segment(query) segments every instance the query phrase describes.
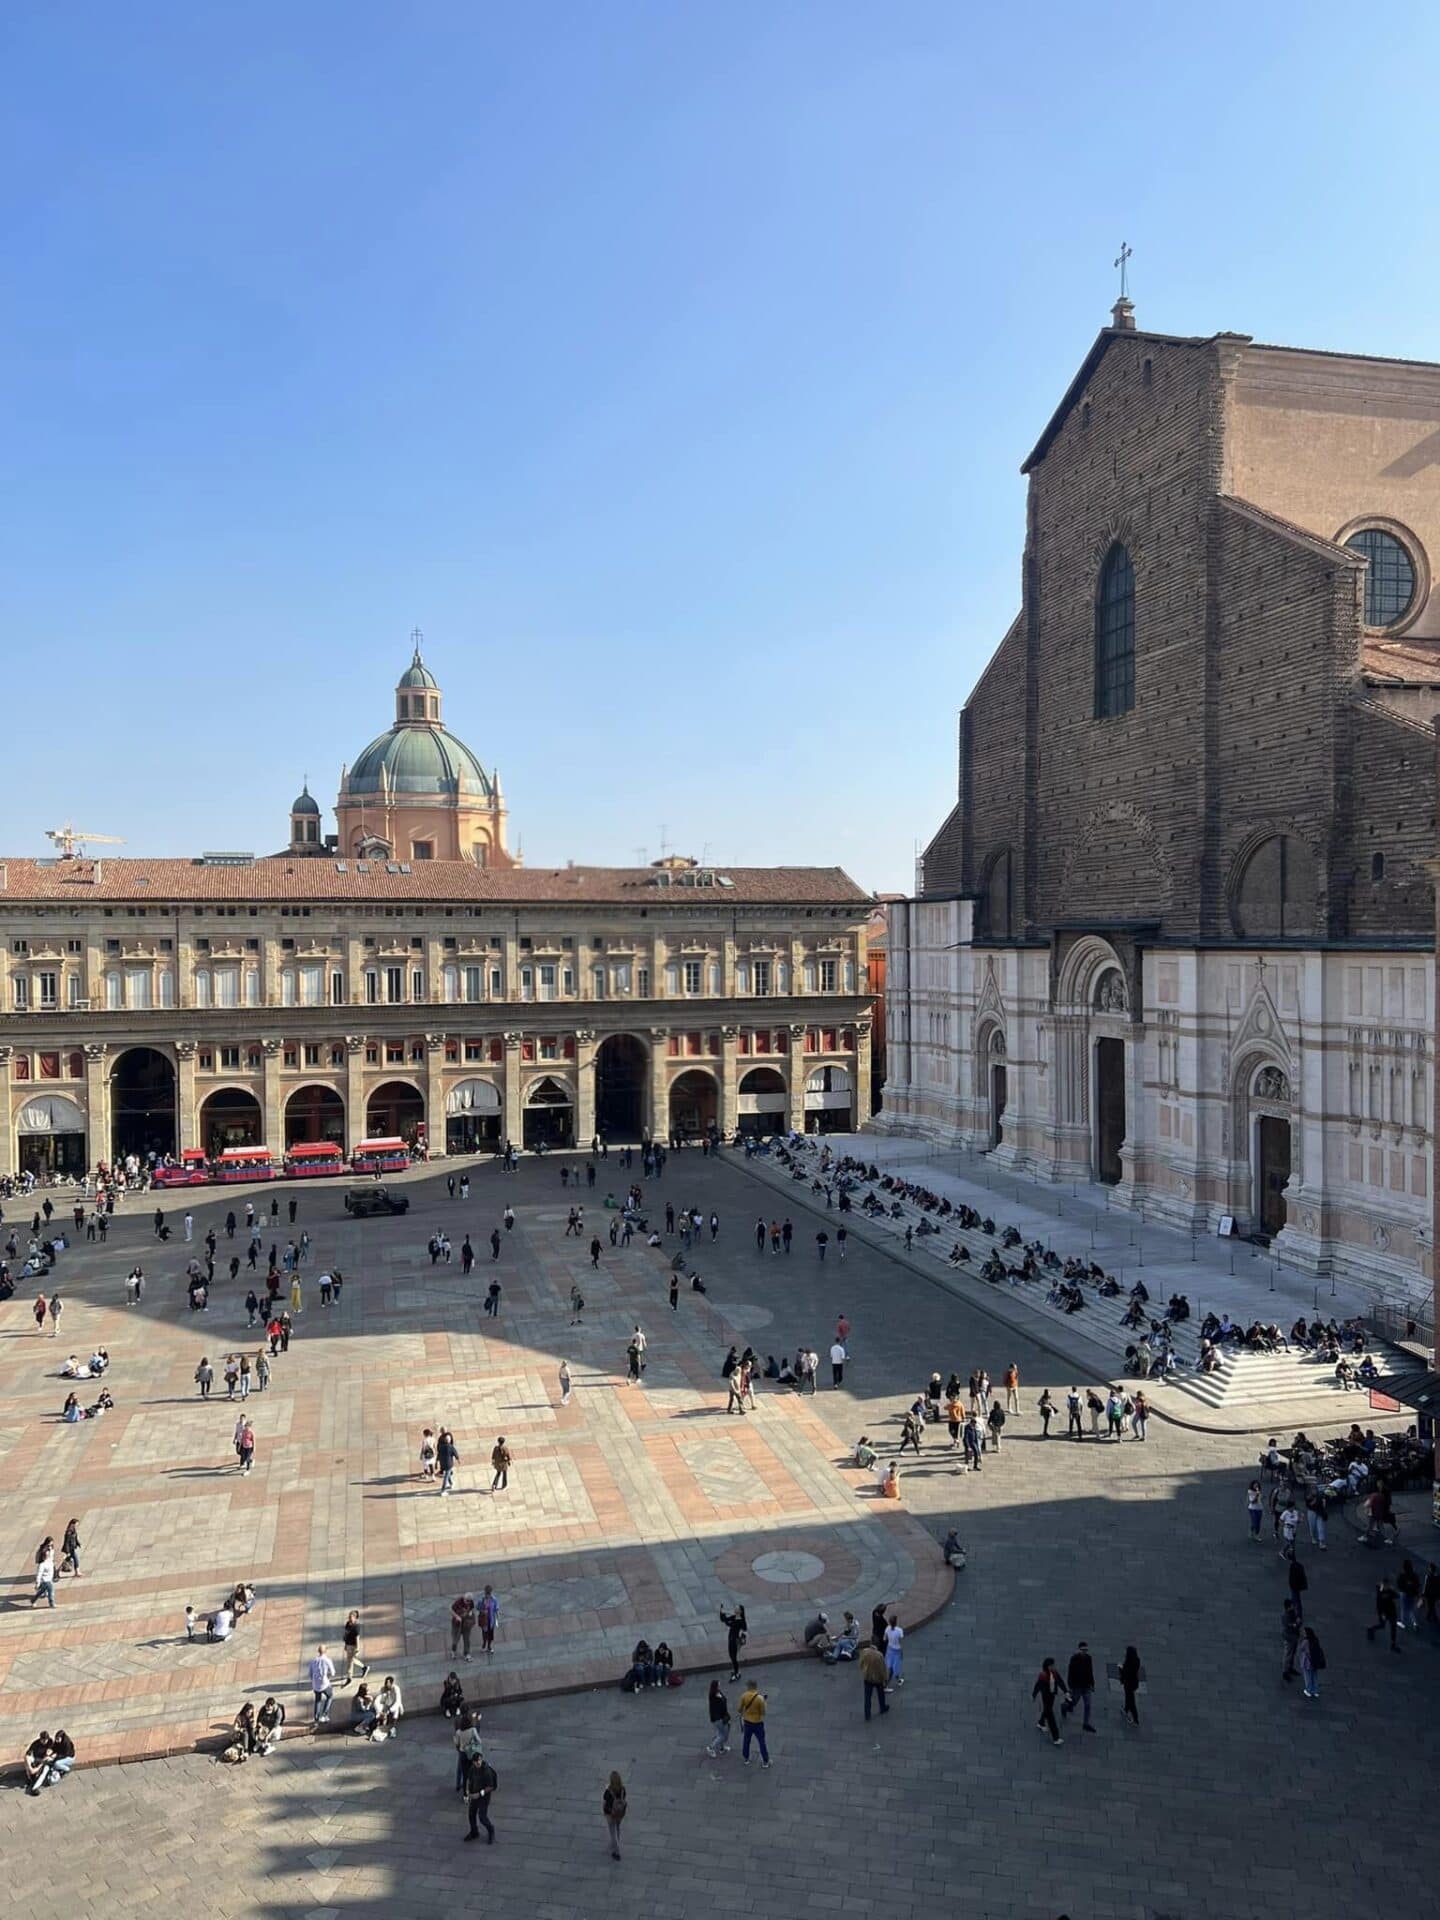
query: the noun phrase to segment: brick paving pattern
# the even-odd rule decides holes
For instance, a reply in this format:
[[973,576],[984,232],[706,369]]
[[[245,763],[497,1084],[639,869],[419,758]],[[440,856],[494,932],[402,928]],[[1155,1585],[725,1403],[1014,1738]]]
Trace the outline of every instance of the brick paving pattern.
[[[467,1847],[445,1723],[407,1718],[393,1744],[297,1740],[239,1770],[197,1755],[79,1773],[40,1800],[0,1793],[0,1830],[14,1910],[101,1914],[427,1917],[480,1903],[543,1920],[850,1913],[911,1920],[943,1913],[1049,1920],[1270,1920],[1292,1913],[1332,1920],[1430,1911],[1440,1860],[1432,1810],[1440,1637],[1422,1630],[1396,1656],[1365,1639],[1374,1579],[1400,1555],[1366,1550],[1334,1523],[1327,1555],[1307,1551],[1307,1611],[1330,1655],[1321,1702],[1306,1703],[1279,1679],[1283,1568],[1272,1546],[1247,1540],[1242,1501],[1255,1441],[1153,1423],[1147,1443],[1040,1442],[1032,1405],[1042,1386],[1068,1387],[1070,1367],[971,1304],[919,1279],[884,1249],[855,1244],[842,1275],[798,1250],[789,1262],[755,1254],[747,1226],[782,1203],[740,1168],[688,1159],[663,1184],[725,1219],[720,1247],[700,1253],[715,1308],[745,1319],[761,1352],[821,1339],[842,1305],[855,1323],[846,1384],[797,1410],[827,1438],[822,1462],[862,1428],[896,1444],[898,1408],[935,1367],[1019,1364],[1022,1412],[981,1474],[961,1474],[932,1433],[903,1481],[905,1513],[934,1536],[957,1524],[971,1554],[951,1602],[906,1644],[906,1685],[886,1718],[863,1722],[858,1675],[807,1661],[754,1667],[771,1698],[772,1771],[705,1759],[704,1679],[635,1700],[614,1689],[486,1707],[483,1732],[501,1783],[493,1808],[499,1843]],[[1068,1727],[1059,1751],[1034,1731],[1029,1689],[1042,1653],[1064,1659],[1083,1636],[1105,1668],[1134,1640],[1148,1671],[1139,1732],[1123,1727],[1114,1685],[1101,1680],[1095,1738]],[[503,1576],[546,1619],[604,1611],[628,1577],[620,1556],[553,1555],[531,1586]],[[668,1469],[723,1497],[738,1419],[699,1483],[685,1463],[689,1422],[632,1415],[639,1450],[681,1428]],[[775,1523],[740,1568],[761,1589],[756,1558],[832,1552],[836,1531]],[[622,1863],[610,1861],[598,1801],[612,1765],[631,1790]],[[367,1458],[358,1491],[339,1475],[337,1527],[351,1498],[402,1510],[383,1460]],[[553,1203],[548,1166],[510,1182],[539,1266],[547,1256],[528,1208]],[[377,1367],[395,1393],[381,1333],[352,1356],[356,1392],[334,1403],[348,1421]],[[655,1575],[683,1591],[692,1536],[649,1542]],[[1435,1540],[1419,1493],[1402,1498],[1402,1551],[1427,1552]],[[10,1387],[5,1421],[26,1447],[35,1424]],[[116,1643],[161,1639],[177,1672],[192,1655],[136,1623]],[[798,1196],[784,1198],[807,1250],[817,1225]],[[571,1365],[616,1368],[618,1359],[575,1342]],[[787,1624],[813,1604],[801,1588],[780,1590]],[[643,1320],[654,1339],[665,1307],[657,1278]],[[26,1521],[10,1564],[23,1572],[36,1528]],[[546,1384],[554,1349],[517,1364]],[[295,1636],[276,1671],[296,1683]],[[116,1582],[109,1605],[147,1607]],[[518,1632],[527,1601],[517,1598],[505,1624]],[[78,1604],[67,1582],[54,1625]],[[403,1631],[431,1632],[423,1606]],[[748,1523],[725,1551],[753,1545]]]
[[[258,1435],[255,1470],[242,1478],[230,1445],[239,1410],[219,1381],[226,1351],[259,1346],[242,1305],[249,1278],[216,1280],[208,1313],[190,1313],[179,1276],[189,1249],[154,1242],[148,1206],[138,1207],[103,1247],[82,1242],[57,1269],[66,1306],[60,1339],[35,1334],[25,1294],[8,1303],[0,1333],[0,1398],[21,1426],[0,1467],[9,1604],[0,1615],[0,1710],[12,1725],[59,1718],[93,1758],[163,1752],[226,1727],[243,1695],[295,1695],[315,1643],[336,1644],[347,1607],[362,1607],[368,1658],[428,1700],[449,1663],[449,1601],[492,1580],[502,1598],[501,1634],[478,1687],[488,1699],[613,1679],[638,1638],[668,1641],[683,1666],[723,1657],[719,1604],[746,1600],[755,1652],[793,1649],[800,1599],[862,1610],[882,1587],[928,1615],[950,1590],[933,1539],[901,1512],[881,1510],[867,1477],[849,1471],[811,1400],[761,1391],[753,1414],[727,1417],[719,1362],[733,1337],[724,1309],[687,1292],[676,1314],[665,1304],[666,1256],[636,1239],[591,1270],[586,1240],[566,1236],[558,1167],[548,1162],[509,1179],[486,1167],[468,1204],[449,1201],[439,1178],[411,1180],[415,1208],[404,1219],[349,1220],[338,1184],[300,1189],[301,1221],[316,1243],[290,1350],[275,1357],[269,1389],[244,1403]],[[115,1411],[77,1427],[59,1423],[63,1355],[108,1346]],[[33,1547],[79,1518],[85,1574],[59,1582],[56,1611],[28,1605]],[[260,1602],[225,1645],[186,1643],[181,1622],[187,1600],[206,1613],[240,1577],[255,1582]],[[421,1429],[450,1425],[462,1456],[453,1495],[417,1477]],[[799,1540],[821,1559],[817,1579],[778,1585],[750,1574],[755,1556]],[[481,1310],[492,1270],[487,1237],[501,1183],[521,1214],[494,1268],[504,1286],[498,1318]],[[196,1207],[196,1245],[214,1225],[224,1272],[229,1195]],[[625,1347],[638,1320],[650,1339],[643,1387],[625,1382]],[[491,1495],[490,1448],[503,1432],[515,1458],[507,1489]],[[319,1259],[347,1275],[339,1307],[318,1305]],[[449,1228],[457,1256],[432,1268],[424,1246],[436,1221]],[[124,1305],[124,1279],[138,1253],[148,1271],[143,1305]],[[203,1352],[218,1374],[209,1402],[201,1402],[192,1376]],[[484,1255],[466,1280],[457,1249],[467,1228]],[[573,1399],[562,1407],[556,1373],[562,1352],[571,1362]],[[569,1326],[572,1282],[586,1295],[583,1325]],[[588,1215],[607,1233],[598,1185]]]

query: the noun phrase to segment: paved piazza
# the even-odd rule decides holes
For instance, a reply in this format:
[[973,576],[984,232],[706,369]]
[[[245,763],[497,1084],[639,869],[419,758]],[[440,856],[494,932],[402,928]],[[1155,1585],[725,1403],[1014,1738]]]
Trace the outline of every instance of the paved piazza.
[[[400,1676],[410,1711],[396,1743],[299,1738],[238,1770],[200,1753],[81,1771],[39,1800],[0,1793],[10,1912],[429,1916],[483,1900],[535,1919],[813,1913],[1233,1920],[1430,1911],[1440,1868],[1433,1818],[1440,1635],[1407,1635],[1398,1657],[1365,1637],[1374,1581],[1399,1555],[1367,1552],[1336,1522],[1327,1554],[1308,1552],[1307,1612],[1330,1656],[1319,1704],[1280,1683],[1281,1561],[1245,1537],[1243,1491],[1256,1437],[1153,1423],[1147,1444],[1039,1442],[1035,1396],[1071,1384],[1067,1366],[879,1237],[854,1233],[847,1264],[819,1263],[802,1194],[690,1153],[646,1197],[718,1209],[723,1234],[698,1260],[712,1291],[666,1308],[663,1265],[637,1243],[591,1274],[584,1246],[566,1238],[557,1160],[476,1171],[469,1205],[447,1201],[443,1175],[411,1176],[408,1219],[350,1224],[336,1188],[293,1188],[316,1246],[299,1333],[252,1410],[260,1449],[249,1481],[231,1465],[232,1407],[199,1405],[191,1377],[202,1348],[218,1366],[245,1326],[223,1281],[203,1321],[184,1310],[181,1245],[159,1249],[141,1209],[108,1245],[66,1256],[61,1339],[36,1337],[23,1295],[0,1310],[0,1523],[9,1571],[0,1619],[0,1714],[11,1754],[40,1726],[67,1725],[83,1755],[184,1743],[227,1719],[245,1695],[280,1690],[297,1726],[309,1719],[302,1657],[360,1605],[374,1668]],[[931,1437],[896,1509],[836,1463],[861,1428],[896,1444],[899,1407],[935,1367],[999,1371],[1013,1358],[1025,1384],[1001,1454],[967,1477]],[[717,1605],[738,1596],[750,1610],[752,1666],[769,1693],[773,1771],[705,1759],[705,1680],[634,1699],[612,1685],[638,1632],[669,1637],[682,1666],[719,1656]],[[498,1775],[496,1847],[465,1847],[447,1726],[430,1712],[449,1658],[444,1615],[452,1593],[489,1578],[505,1605],[496,1661],[463,1668]],[[856,1672],[775,1659],[815,1605],[868,1607],[881,1597],[936,1616],[906,1642],[906,1684],[890,1716],[865,1724]],[[839,1309],[854,1322],[845,1387],[807,1399],[765,1394],[754,1418],[726,1417],[717,1369],[732,1333],[777,1354],[804,1338],[822,1350]],[[1122,1725],[1115,1687],[1102,1678],[1093,1739],[1073,1725],[1058,1751],[1036,1733],[1028,1694],[1041,1655],[1065,1656],[1085,1637],[1103,1673],[1135,1641],[1149,1675],[1138,1732]],[[60,1357],[99,1341],[111,1348],[115,1413],[78,1429],[58,1425]],[[185,1644],[179,1615],[244,1573],[260,1586],[261,1606],[227,1648]],[[61,1582],[56,1611],[28,1606],[32,1548],[78,1515],[86,1576]],[[454,1499],[442,1500],[413,1475],[418,1429],[446,1420],[464,1456]],[[490,1228],[507,1197],[520,1215],[504,1249],[500,1322],[482,1316]],[[436,1220],[476,1241],[476,1275],[428,1268],[423,1243]],[[631,1790],[623,1862],[609,1860],[599,1802],[611,1766]],[[752,1222],[788,1206],[797,1230],[791,1259],[755,1254]],[[955,1523],[971,1553],[952,1595],[937,1574],[933,1542]],[[624,1345],[637,1317],[651,1340],[646,1387],[624,1384]],[[489,1496],[488,1448],[503,1430],[516,1457],[508,1495]],[[312,1296],[318,1260],[346,1270],[343,1306],[327,1314]],[[1432,1548],[1423,1495],[1401,1498],[1405,1550]],[[150,1279],[143,1308],[123,1306],[123,1278],[138,1248]],[[561,1353],[576,1377],[571,1407],[557,1405]],[[573,1277],[586,1293],[585,1326],[569,1326]],[[626,1184],[612,1155],[595,1192]],[[547,1700],[516,1694],[606,1680]],[[197,1238],[225,1203],[196,1208]]]

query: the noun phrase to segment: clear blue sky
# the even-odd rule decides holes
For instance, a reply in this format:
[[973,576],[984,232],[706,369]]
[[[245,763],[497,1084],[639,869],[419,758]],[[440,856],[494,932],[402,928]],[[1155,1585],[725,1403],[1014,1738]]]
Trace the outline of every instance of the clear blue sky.
[[1024,494],[1017,467],[1109,310],[1119,241],[1129,239],[1141,325],[1440,359],[1440,135],[1425,85],[1440,52],[1436,10],[1396,3],[1358,29],[1351,7],[968,6],[958,0],[521,4],[313,0],[204,5],[14,0],[0,15],[0,611],[7,676],[3,853],[46,852],[41,830],[70,817],[143,853],[278,847],[303,773],[328,806],[343,762],[387,723],[410,628],[423,627],[454,729],[501,771],[528,861],[627,860],[671,846],[730,862],[842,862],[867,887],[908,888],[913,857],[953,799],[955,711],[1017,605]]

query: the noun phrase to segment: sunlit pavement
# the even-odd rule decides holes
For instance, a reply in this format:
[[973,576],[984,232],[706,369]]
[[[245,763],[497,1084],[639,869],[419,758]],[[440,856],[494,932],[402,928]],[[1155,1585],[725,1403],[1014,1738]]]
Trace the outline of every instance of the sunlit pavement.
[[[505,1910],[545,1916],[825,1912],[1251,1916],[1427,1911],[1439,1861],[1430,1812],[1438,1670],[1431,1638],[1418,1633],[1397,1656],[1365,1638],[1374,1579],[1400,1555],[1369,1553],[1336,1524],[1326,1555],[1301,1550],[1312,1580],[1306,1606],[1330,1657],[1319,1704],[1279,1681],[1283,1567],[1272,1545],[1247,1540],[1242,1496],[1254,1442],[1152,1425],[1147,1443],[1040,1441],[1032,1406],[1042,1385],[1069,1386],[1059,1365],[869,1247],[818,1263],[812,1220],[795,1201],[795,1254],[756,1255],[749,1228],[779,1202],[741,1167],[673,1159],[659,1195],[720,1211],[722,1236],[698,1255],[716,1311],[736,1315],[761,1353],[825,1342],[839,1309],[854,1323],[844,1390],[823,1390],[801,1410],[807,1432],[829,1429],[835,1460],[859,1429],[896,1439],[898,1410],[932,1368],[1020,1365],[1022,1413],[980,1475],[963,1475],[933,1438],[905,1475],[903,1507],[935,1537],[955,1523],[971,1552],[953,1601],[906,1645],[906,1684],[888,1717],[863,1723],[858,1675],[797,1661],[759,1670],[771,1697],[772,1771],[705,1759],[704,1679],[637,1699],[608,1691],[487,1709],[484,1732],[502,1784],[493,1807],[500,1843],[467,1847],[445,1722],[415,1717],[385,1746],[306,1741],[238,1769],[197,1757],[81,1772],[39,1800],[0,1794],[5,1848],[17,1911],[427,1914],[490,1891]],[[371,1398],[416,1386],[435,1343],[487,1336],[431,1329],[456,1309],[458,1270],[432,1284],[444,1296],[412,1333],[385,1250],[408,1269],[435,1218],[447,1215],[458,1248],[462,1203],[446,1201],[442,1176],[426,1205],[373,1250],[351,1228],[361,1289],[381,1293],[383,1321],[353,1343],[347,1434],[309,1432],[284,1443],[350,1462],[339,1482],[386,1472],[365,1432]],[[1064,1659],[1083,1636],[1102,1665],[1137,1643],[1149,1674],[1139,1733],[1122,1726],[1114,1689],[1102,1685],[1094,1737],[1069,1724],[1058,1751],[1034,1729],[1028,1691],[1043,1653]],[[514,1255],[501,1318],[547,1286],[567,1203],[552,1160],[508,1180],[482,1169],[464,1217],[479,1245],[505,1195],[513,1196],[531,1256]],[[7,1383],[6,1536],[19,1597],[34,1537],[64,1525],[60,1502],[16,1519],[16,1451],[104,1434],[42,1429],[18,1387]],[[631,1788],[624,1861],[609,1860],[599,1794],[613,1765]],[[621,1370],[630,1301],[571,1363]],[[8,1383],[17,1347],[40,1348],[15,1301],[1,1327]],[[1354,1817],[1382,1794],[1384,1848],[1363,1842]],[[280,1659],[293,1710],[305,1616]],[[1417,1546],[1433,1540],[1418,1494],[1401,1503]],[[63,1634],[88,1577],[36,1629]],[[369,1602],[335,1580],[326,1588],[329,1610]],[[656,1272],[646,1332],[669,1311]],[[174,1658],[175,1621],[145,1631]],[[688,1426],[679,1407],[643,1427]],[[612,1157],[596,1190],[624,1184]],[[5,1714],[12,1747],[31,1731]],[[528,1353],[559,1354],[526,1330]],[[314,1526],[340,1525],[318,1500]],[[109,1283],[120,1298],[124,1243]],[[92,1290],[80,1272],[69,1299]]]

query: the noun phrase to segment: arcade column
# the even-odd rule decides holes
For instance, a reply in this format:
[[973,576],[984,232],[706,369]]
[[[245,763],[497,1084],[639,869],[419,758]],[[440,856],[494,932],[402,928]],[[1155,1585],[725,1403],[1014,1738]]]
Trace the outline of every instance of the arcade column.
[[524,1115],[521,1103],[521,1033],[507,1032],[503,1035],[504,1045],[504,1087],[503,1138],[509,1140],[516,1149],[522,1148],[524,1141]]
[[738,1042],[739,1030],[737,1026],[723,1026],[721,1030],[721,1063],[719,1125],[722,1134],[727,1140],[734,1135],[738,1127]]
[[[99,1160],[111,1160],[111,1121],[107,1059],[108,1048],[106,1043],[97,1042],[84,1045],[86,1093],[88,1165],[93,1168]],[[8,1123],[9,1114],[7,1107],[4,1111]]]
[[426,1136],[428,1152],[431,1158],[443,1157],[446,1151],[446,1120],[443,1078],[444,1070],[444,1050],[446,1037],[444,1033],[427,1032],[425,1036],[426,1058],[425,1062]]
[[347,1033],[345,1037],[346,1057],[346,1130],[347,1152],[352,1153],[366,1134],[365,1091],[365,1055],[366,1036]]
[[283,1130],[281,1084],[281,1063],[282,1041],[277,1038],[264,1038],[262,1042],[263,1052],[263,1142],[275,1156],[283,1152]]
[[203,1145],[197,1138],[196,1088],[195,1083],[196,1059],[196,1044],[192,1041],[177,1041],[176,1046],[176,1152],[183,1148]]
[[575,1032],[576,1052],[576,1146],[582,1151],[588,1151],[595,1132],[595,1075],[596,1035],[593,1030],[582,1029]]
[[650,1056],[648,1130],[651,1141],[668,1141],[670,1128],[668,1093],[669,1078],[668,1051],[670,1032],[669,1028],[653,1028],[649,1030]]
[[788,1029],[789,1039],[789,1055],[787,1124],[790,1130],[803,1133],[805,1126],[804,1098],[806,1075],[806,1029],[804,1025],[791,1024]]

